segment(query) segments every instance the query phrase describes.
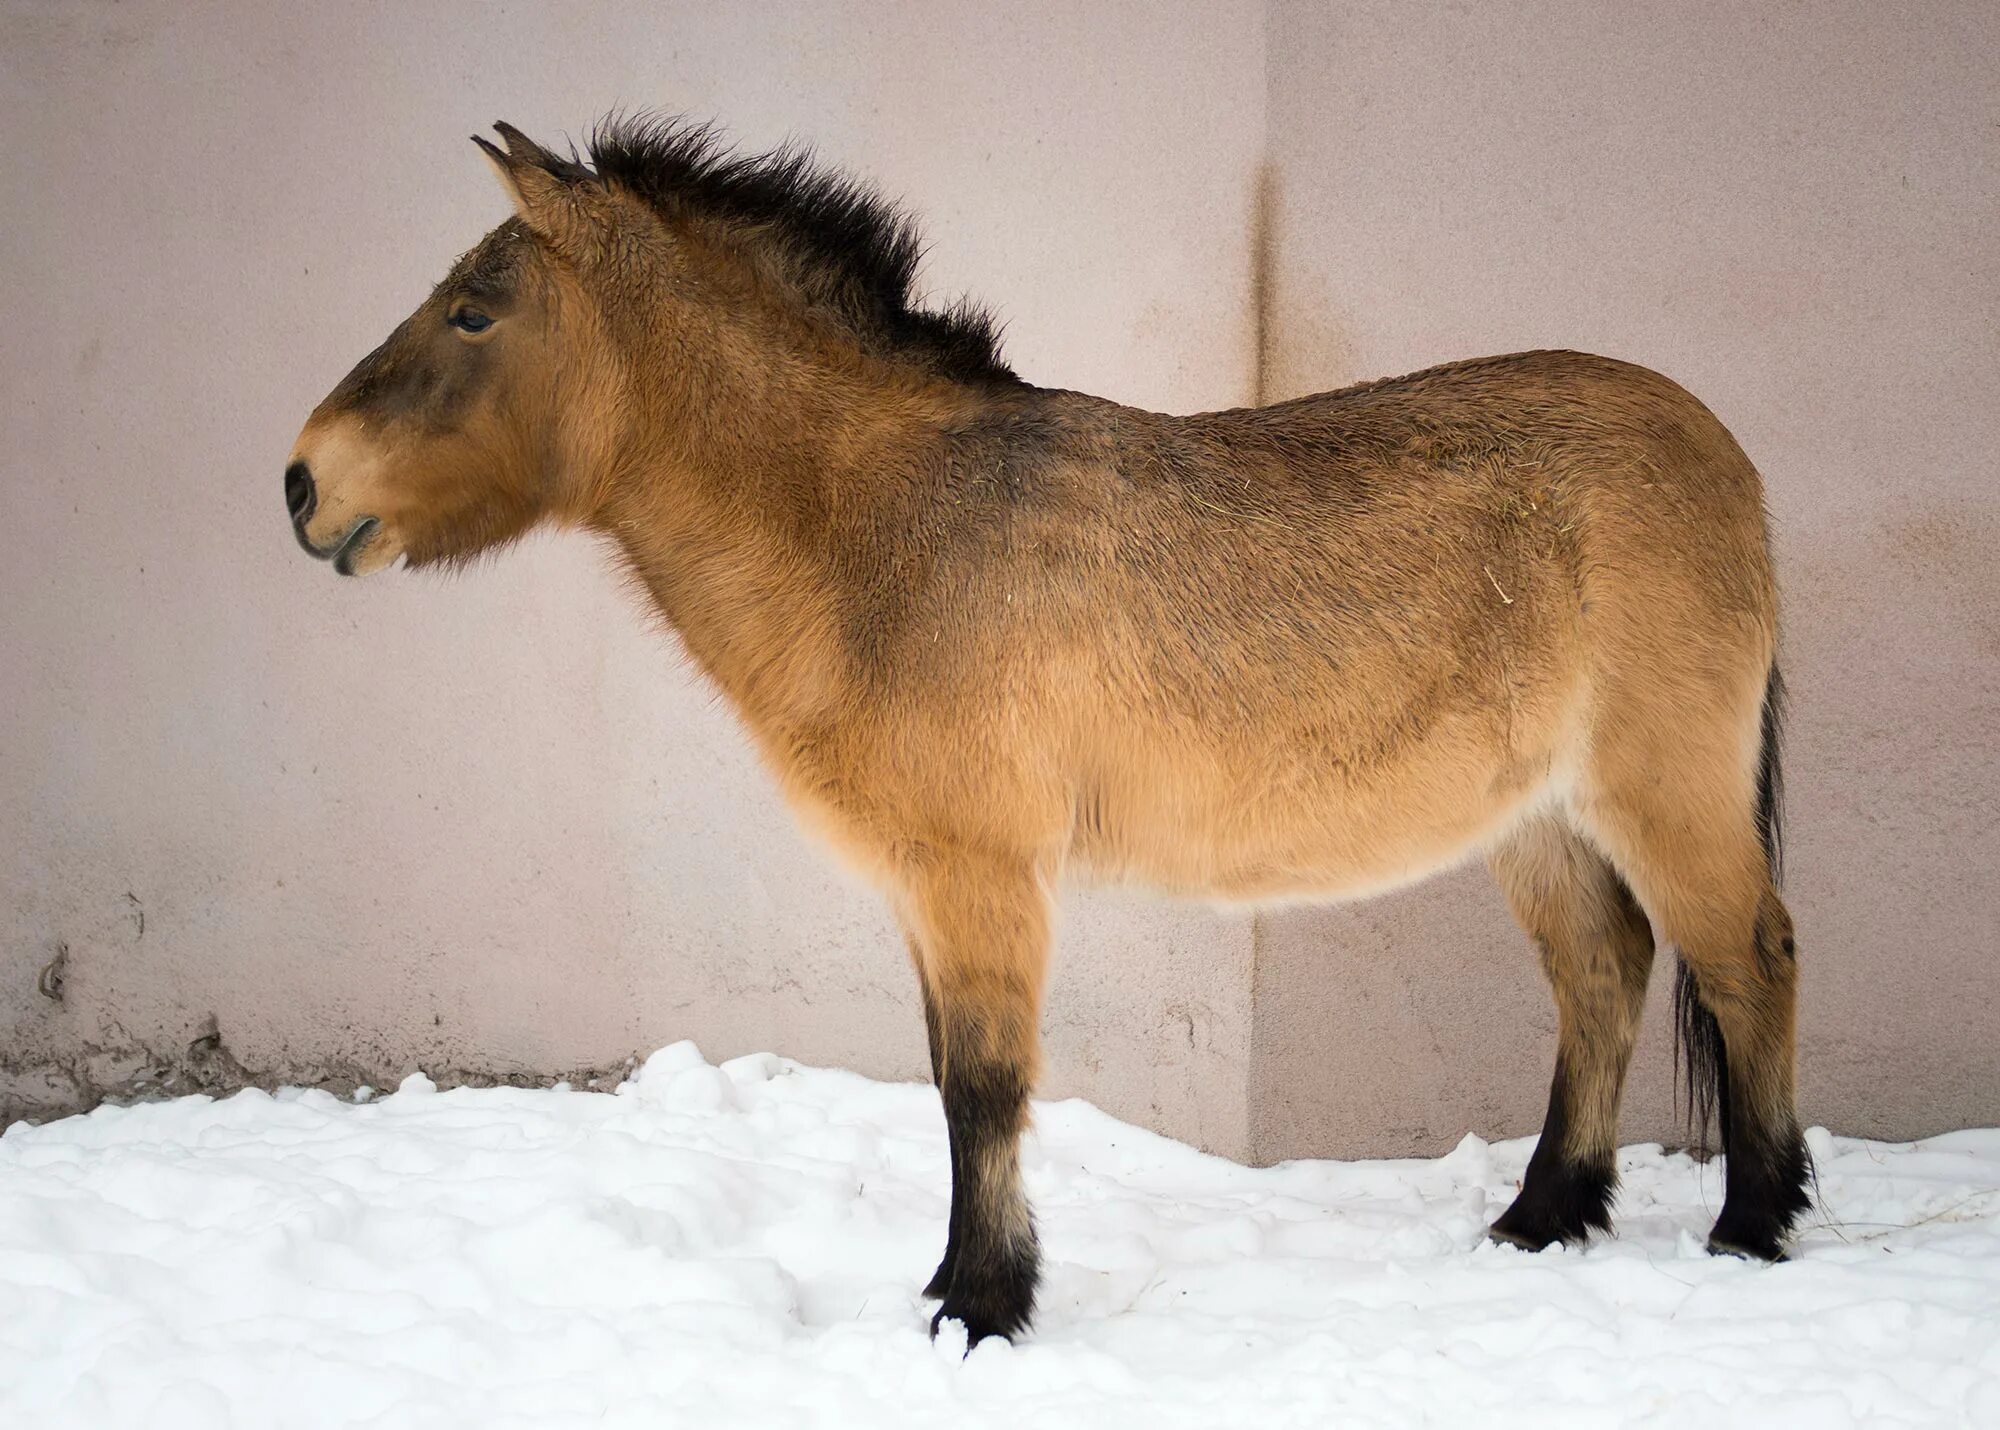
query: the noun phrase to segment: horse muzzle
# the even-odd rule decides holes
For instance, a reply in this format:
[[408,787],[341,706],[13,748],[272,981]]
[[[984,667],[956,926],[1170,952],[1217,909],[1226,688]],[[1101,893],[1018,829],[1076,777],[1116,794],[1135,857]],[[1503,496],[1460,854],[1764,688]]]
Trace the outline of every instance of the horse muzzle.
[[364,516],[355,520],[328,546],[317,545],[309,533],[309,526],[318,509],[318,491],[309,467],[304,461],[294,461],[287,467],[284,480],[287,507],[295,535],[302,549],[318,560],[330,560],[338,574],[349,577],[357,574],[356,565],[379,530],[382,523],[375,516]]

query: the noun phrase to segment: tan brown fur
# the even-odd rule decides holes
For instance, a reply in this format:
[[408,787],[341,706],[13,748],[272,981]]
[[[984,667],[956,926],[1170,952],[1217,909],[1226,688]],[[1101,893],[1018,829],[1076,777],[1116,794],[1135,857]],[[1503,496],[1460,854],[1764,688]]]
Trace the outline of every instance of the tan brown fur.
[[[309,420],[294,455],[321,501],[300,539],[323,554],[363,512],[378,519],[358,567],[464,559],[545,519],[602,533],[740,714],[800,818],[885,891],[902,918],[923,984],[939,1086],[985,1088],[997,1105],[954,1121],[954,1248],[933,1287],[976,1334],[1025,1323],[1023,1291],[970,1264],[1025,1248],[1032,1295],[1032,1239],[1013,1151],[1034,1069],[1053,891],[1066,878],[1127,881],[1223,902],[1357,897],[1485,853],[1543,954],[1562,1016],[1557,1096],[1570,1106],[1560,1161],[1606,1169],[1654,936],[1681,949],[1725,1033],[1737,1126],[1793,1139],[1791,934],[1754,826],[1762,702],[1775,655],[1776,607],[1757,472],[1709,410],[1666,378],[1624,362],[1558,351],[1487,358],[1263,408],[1174,417],[1005,379],[950,376],[804,301],[793,262],[729,219],[680,218],[507,132],[509,151],[491,150],[520,211],[460,267],[503,273],[478,381],[442,419],[422,393],[386,408],[359,368]],[[455,363],[468,336],[440,326],[469,289],[455,276],[369,362]],[[1515,1239],[1587,1231],[1551,1222]]]
[[1495,850],[1490,864],[1518,919],[1535,939],[1559,1008],[1559,1055],[1568,1070],[1567,1144],[1561,1149],[1572,1163],[1602,1163],[1615,1153],[1616,1118],[1627,1066],[1635,1046],[1654,952],[1653,936],[1645,916],[1608,862],[1559,817],[1545,816],[1526,823]]

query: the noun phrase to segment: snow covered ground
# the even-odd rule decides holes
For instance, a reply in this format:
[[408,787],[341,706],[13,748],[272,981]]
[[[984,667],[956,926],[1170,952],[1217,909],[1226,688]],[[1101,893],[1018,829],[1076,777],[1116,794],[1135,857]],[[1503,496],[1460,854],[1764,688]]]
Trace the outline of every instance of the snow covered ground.
[[1720,1196],[1717,1172],[1648,1146],[1626,1149],[1620,1237],[1586,1251],[1532,1255],[1484,1244],[1483,1227],[1510,1197],[1530,1144],[1466,1142],[1439,1161],[1236,1166],[1124,1125],[1082,1103],[1040,1104],[1026,1156],[1049,1264],[1037,1334],[1017,1347],[989,1341],[965,1359],[953,1329],[931,1344],[917,1293],[941,1249],[947,1190],[943,1122],[933,1092],[756,1056],[711,1068],[685,1043],[659,1053],[617,1095],[497,1089],[438,1092],[419,1076],[392,1095],[354,1104],[311,1090],[113,1108],[0,1137],[0,1425],[19,1428],[712,1426],[885,1427],[1684,1426],[2000,1425],[2000,1131],[1965,1132],[1906,1147],[1813,1136],[1827,1211],[1786,1266],[1708,1259],[1699,1246]]

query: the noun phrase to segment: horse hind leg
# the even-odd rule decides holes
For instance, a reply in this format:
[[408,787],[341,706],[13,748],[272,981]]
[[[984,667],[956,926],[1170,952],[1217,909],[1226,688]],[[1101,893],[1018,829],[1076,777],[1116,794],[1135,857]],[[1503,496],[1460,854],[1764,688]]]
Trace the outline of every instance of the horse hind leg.
[[1610,1226],[1610,1206],[1616,1184],[1615,1154],[1619,1104],[1639,1025],[1655,946],[1647,919],[1609,863],[1553,814],[1534,820],[1511,836],[1491,857],[1490,864],[1518,919],[1535,941],[1558,1008],[1559,1042],[1546,1119],[1518,1197],[1489,1230],[1495,1240],[1537,1250],[1557,1242],[1576,1243]]
[[1710,1251],[1777,1261],[1795,1221],[1809,1208],[1810,1164],[1795,1111],[1796,957],[1793,924],[1775,885],[1775,732],[1767,715],[1764,788],[1746,789],[1739,766],[1726,747],[1686,762],[1672,782],[1642,777],[1604,784],[1591,800],[1590,825],[1648,911],[1662,941],[1677,948],[1699,1007],[1683,1006],[1680,1030],[1692,1075],[1695,1112],[1708,1096],[1719,1099],[1725,1168],[1725,1201],[1708,1243]]
[[[1809,1161],[1795,1113],[1796,955],[1790,915],[1770,882],[1717,865],[1705,872],[1674,873],[1651,869],[1638,876],[1648,902],[1661,909],[1661,933],[1678,947],[1703,1014],[1684,1007],[1681,1022],[1697,1112],[1705,1098],[1719,1098],[1725,1169],[1725,1202],[1709,1239],[1709,1250],[1767,1260],[1783,1259],[1785,1242],[1795,1222],[1808,1208]],[[1708,1041],[1719,1032],[1722,1058],[1717,1062]]]
[[1748,936],[1689,957],[1695,993],[1719,1026],[1724,1053],[1723,1076],[1712,1096],[1720,1097],[1725,1158],[1725,1199],[1707,1244],[1711,1252],[1764,1260],[1785,1260],[1785,1245],[1795,1224],[1810,1207],[1811,1163],[1795,1114],[1796,948],[1790,914],[1773,888],[1760,897]]

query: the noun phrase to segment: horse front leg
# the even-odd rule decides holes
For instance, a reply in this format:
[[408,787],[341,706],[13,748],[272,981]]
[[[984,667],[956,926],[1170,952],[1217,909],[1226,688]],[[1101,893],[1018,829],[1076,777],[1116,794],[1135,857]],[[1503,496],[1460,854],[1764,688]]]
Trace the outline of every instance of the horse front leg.
[[1018,1146],[1039,1061],[1037,1024],[1049,945],[1048,903],[1030,862],[959,857],[925,870],[909,891],[907,917],[923,977],[936,1076],[943,1101],[951,1150],[952,1206],[946,1255],[926,1292],[942,1299],[931,1330],[950,1318],[965,1324],[969,1346],[992,1334],[1011,1338],[1029,1326],[1038,1277],[1039,1251],[1031,1213],[1021,1185]]

